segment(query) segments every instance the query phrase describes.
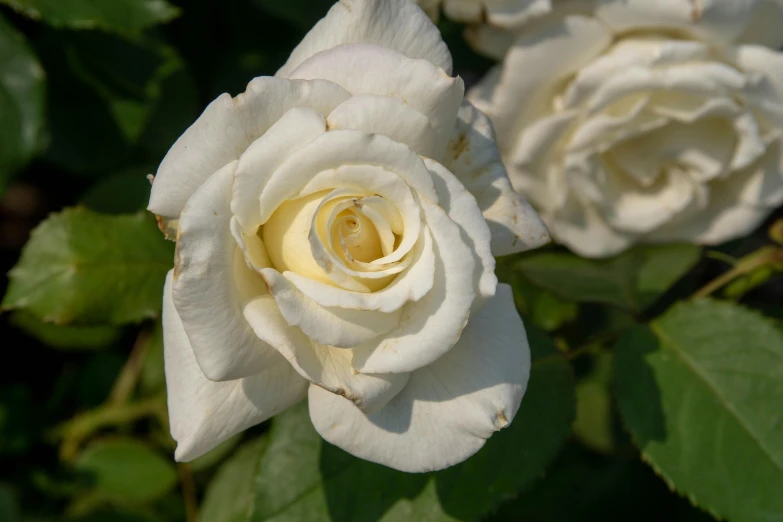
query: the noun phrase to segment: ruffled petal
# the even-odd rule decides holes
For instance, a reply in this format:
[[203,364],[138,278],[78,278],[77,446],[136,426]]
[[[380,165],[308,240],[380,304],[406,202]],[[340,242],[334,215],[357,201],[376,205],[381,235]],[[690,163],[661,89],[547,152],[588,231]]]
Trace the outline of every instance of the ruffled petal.
[[428,61],[411,59],[392,49],[366,44],[355,44],[337,47],[318,54],[307,60],[291,73],[290,77],[296,79],[324,79],[339,84],[354,96],[369,94],[399,99],[426,117],[434,128],[436,148],[441,149],[448,139],[464,94],[464,84],[460,77],[453,78]]
[[374,44],[396,50],[410,58],[427,60],[451,74],[452,60],[449,50],[443,41],[439,31],[425,13],[417,6],[408,0],[342,0],[332,7],[325,18],[318,22],[291,54],[285,65],[277,72],[277,76],[286,77],[303,62],[317,53],[345,44],[365,43]]
[[234,98],[225,93],[210,104],[196,121],[174,144],[161,163],[154,180],[148,210],[158,215],[176,219],[189,198],[208,177],[232,161],[237,160],[250,144],[261,136],[291,108],[301,106],[310,107],[325,116],[351,96],[343,89],[334,83],[323,81],[291,81],[279,78],[261,77],[251,81],[245,92]]
[[360,130],[370,134],[383,134],[399,142],[404,143],[420,155],[427,157],[433,157],[437,154],[436,147],[436,134],[428,118],[397,98],[367,94],[355,96],[340,105],[329,115],[327,122],[330,129],[349,129]]
[[375,311],[333,307],[324,307],[303,294],[275,269],[269,268],[260,272],[282,315],[288,324],[297,327],[317,343],[339,347],[352,347],[371,340],[394,329],[398,326],[402,314],[401,310],[388,313]]
[[[175,457],[177,461],[190,461],[202,455],[230,437],[279,413],[303,399],[307,388],[307,381],[299,376],[285,359],[275,352],[273,360],[262,372],[242,379],[222,382],[214,382],[207,379],[200,370],[172,300],[173,272],[169,272],[164,290],[162,321],[163,325],[165,368],[169,416],[172,436],[177,443]],[[222,346],[218,344],[213,347],[218,351]]]
[[409,372],[431,363],[450,350],[459,338],[461,332],[467,323],[471,308],[476,295],[476,261],[469,247],[465,243],[460,229],[441,208],[423,200],[422,205],[426,222],[435,243],[436,262],[433,288],[418,302],[408,304],[403,309],[400,326],[378,339],[354,348],[352,364],[357,370],[367,373],[394,373]]
[[287,112],[262,136],[251,144],[240,158],[234,177],[231,210],[246,233],[251,234],[255,233],[260,222],[260,208],[259,197],[264,186],[278,167],[289,157],[297,152],[305,145],[326,131],[326,122],[323,116],[314,110],[303,107],[296,107]]
[[475,198],[490,228],[492,239],[491,243],[492,255],[501,256],[525,251],[541,246],[549,241],[549,234],[542,220],[524,197],[512,188],[496,146],[495,137],[490,120],[466,100],[460,109],[457,122],[443,163],[462,183]]
[[370,375],[357,372],[350,366],[350,350],[336,348],[315,343],[297,328],[287,326],[274,300],[269,296],[262,296],[249,303],[244,309],[245,316],[261,338],[277,349],[290,363],[300,375],[314,384],[352,401],[356,406],[364,411],[375,411],[381,408],[403,388],[408,379],[408,374],[392,374]]
[[701,38],[705,38],[720,44],[731,43],[741,35],[752,20],[761,1],[757,0],[713,0],[706,2],[690,0],[599,0],[595,9],[597,17],[604,21],[616,33],[620,33],[646,29],[680,29]]
[[530,353],[523,324],[514,308],[512,292],[507,285],[499,285],[497,294],[482,311],[470,320],[459,341],[450,352],[430,365],[413,373],[404,389],[379,411],[366,415],[348,400],[315,386],[310,386],[309,397],[310,415],[316,429],[326,440],[359,457],[407,472],[423,472],[442,469],[462,461],[477,452],[494,432],[508,425],[514,418],[526,388],[530,370]]
[[215,381],[232,380],[258,373],[276,360],[276,352],[256,337],[242,315],[242,307],[248,298],[265,292],[264,284],[247,267],[231,233],[230,227],[231,215],[230,209],[231,185],[236,162],[232,162],[209,178],[187,202],[180,219],[173,282],[173,298],[201,370],[209,379]]

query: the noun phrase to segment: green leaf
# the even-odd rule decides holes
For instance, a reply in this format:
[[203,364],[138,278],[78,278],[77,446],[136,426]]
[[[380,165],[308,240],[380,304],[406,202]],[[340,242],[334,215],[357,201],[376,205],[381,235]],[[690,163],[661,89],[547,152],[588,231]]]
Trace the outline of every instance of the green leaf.
[[173,245],[162,237],[152,216],[145,214],[109,216],[96,213],[83,208],[71,208],[52,215],[33,231],[18,263],[10,272],[10,283],[2,308],[26,310],[47,322],[66,324],[75,322],[85,324],[121,324],[138,321],[158,314],[161,306],[162,287],[166,274],[173,264]]
[[[52,142],[46,157],[57,165],[74,173],[88,175],[104,175],[108,172],[119,172],[129,167],[156,165],[168,149],[197,116],[200,107],[196,87],[182,60],[173,48],[142,37],[126,37],[94,32],[64,33],[46,33],[41,46],[41,55],[52,82],[59,87],[51,92],[50,119]],[[89,121],[88,125],[73,126],[73,121]]]
[[108,498],[135,503],[149,502],[165,495],[177,483],[177,474],[172,464],[145,445],[135,440],[114,439],[94,442],[79,456],[75,464],[75,469],[89,474],[94,480],[95,491]]
[[622,415],[646,459],[669,485],[715,515],[733,522],[762,522],[783,518],[783,346],[783,335],[773,322],[757,313],[734,304],[705,300],[678,304],[646,328],[639,328],[625,335],[618,344],[616,358],[617,392]]
[[614,258],[599,261],[584,259],[568,253],[554,252],[533,253],[523,257],[515,266],[532,282],[570,300],[606,303],[641,312],[655,301],[699,261],[701,250],[697,245],[667,245],[663,246],[642,246],[628,251]]
[[220,467],[207,487],[200,510],[200,520],[212,522],[242,522],[246,520],[253,503],[253,481],[260,459],[264,452],[267,442],[265,438],[258,438],[242,445],[233,456]]
[[14,498],[9,488],[4,485],[0,484],[0,521],[7,522],[21,522],[21,515]]
[[34,434],[34,428],[32,414],[34,410],[34,402],[29,388],[22,385],[13,385],[9,387],[0,388],[0,455],[16,455],[25,453],[33,442]]
[[12,174],[26,164],[41,149],[41,139],[44,123],[45,79],[44,71],[22,35],[18,32],[0,15],[0,144],[0,194],[5,191]]
[[352,521],[375,520],[382,516],[384,521],[432,520],[436,521],[477,519],[511,496],[516,494],[538,477],[557,452],[569,432],[574,413],[573,380],[569,366],[546,337],[534,330],[529,333],[535,354],[530,383],[519,412],[511,426],[493,435],[482,450],[464,463],[440,472],[425,474],[406,474],[356,458],[321,440],[310,424],[306,407],[300,406],[276,418],[269,435],[269,443],[259,466],[255,484],[255,504],[250,520],[254,522],[269,521],[329,520]]
[[99,29],[121,31],[136,31],[171,20],[178,15],[179,11],[164,0],[118,0],[104,1],[82,0],[0,0],[0,2],[35,20],[41,20],[54,26],[76,29]]
[[493,522],[657,522],[707,522],[713,519],[689,505],[687,501],[671,494],[668,489],[641,460],[633,449],[625,446],[618,451],[607,455],[595,453],[572,442],[568,443],[543,478],[517,498],[501,507],[489,520]]
[[122,334],[122,330],[116,327],[108,326],[62,326],[44,322],[28,312],[16,312],[10,316],[9,322],[16,327],[21,329],[29,335],[54,348],[65,350],[95,350],[105,348],[117,341]]

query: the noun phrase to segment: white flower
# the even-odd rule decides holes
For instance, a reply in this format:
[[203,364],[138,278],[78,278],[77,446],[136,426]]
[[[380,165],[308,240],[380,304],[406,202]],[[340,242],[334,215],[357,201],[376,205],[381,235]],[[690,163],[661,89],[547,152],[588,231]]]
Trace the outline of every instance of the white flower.
[[513,27],[548,13],[552,10],[552,0],[416,0],[423,9],[432,17],[436,19],[441,6],[446,16],[455,21],[473,23],[482,21],[498,27]]
[[275,77],[255,78],[242,95],[218,97],[172,147],[155,176],[149,208],[166,226],[178,226],[175,266],[165,286],[163,320],[170,421],[178,460],[192,460],[229,437],[280,412],[309,395],[310,418],[324,438],[358,456],[409,472],[439,469],[459,462],[476,452],[493,432],[507,425],[515,415],[527,383],[530,359],[524,328],[507,287],[496,284],[494,257],[535,247],[549,239],[544,225],[529,205],[512,189],[499,158],[488,119],[463,100],[463,81],[450,76],[451,57],[438,32],[420,8],[407,0],[343,0],[307,35]]
[[472,43],[488,54],[505,57],[501,67],[496,68],[467,96],[495,122],[499,146],[514,186],[537,207],[555,238],[583,256],[608,256],[635,244],[678,241],[715,244],[752,232],[783,200],[781,133],[783,129],[783,54],[776,51],[783,36],[783,10],[780,2],[745,0],[665,0],[600,0],[594,3],[576,0],[558,3],[554,13],[509,33],[483,26],[472,33]]

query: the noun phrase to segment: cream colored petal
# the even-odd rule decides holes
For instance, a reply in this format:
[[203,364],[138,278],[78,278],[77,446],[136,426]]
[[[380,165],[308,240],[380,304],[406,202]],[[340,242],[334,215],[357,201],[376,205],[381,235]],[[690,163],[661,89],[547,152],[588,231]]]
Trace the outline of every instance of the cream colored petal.
[[265,291],[263,284],[247,267],[231,233],[230,226],[231,214],[230,210],[231,184],[236,162],[233,162],[210,177],[187,202],[180,218],[173,284],[173,299],[202,372],[211,380],[217,381],[238,379],[260,372],[275,360],[276,355],[272,349],[257,338],[242,316],[242,306],[247,299]]
[[[375,311],[323,306],[303,294],[287,279],[274,268],[262,269],[260,273],[274,299],[281,314],[289,325],[297,327],[315,342],[342,348],[352,347],[372,340],[398,327],[402,314],[401,310],[388,313]],[[322,290],[327,293],[334,290],[326,286]]]
[[473,304],[474,310],[480,308],[490,299],[494,297],[498,281],[495,275],[495,261],[490,247],[491,239],[490,230],[479,208],[475,198],[460,182],[453,174],[440,164],[431,160],[425,160],[435,182],[440,198],[444,202],[442,208],[455,223],[459,226],[463,233],[463,239],[469,246],[476,259],[476,272],[473,279],[476,285],[477,294]]
[[452,78],[442,69],[425,60],[411,59],[391,49],[365,44],[357,44],[337,47],[320,53],[305,61],[290,74],[293,79],[312,79],[319,78],[329,80],[342,86],[354,96],[368,94],[399,99],[427,118],[434,129],[436,146],[446,141],[456,118],[456,114],[464,95],[464,85],[461,78]]
[[[213,382],[205,377],[197,363],[172,299],[173,272],[169,272],[164,290],[162,322],[163,326],[165,368],[169,417],[172,438],[177,442],[175,457],[177,461],[190,461],[204,454],[232,436],[281,412],[303,399],[307,388],[307,381],[299,376],[285,359],[276,352],[273,359],[262,372],[241,379],[222,382]],[[223,346],[219,342],[212,348],[219,351]]]
[[277,72],[277,76],[287,76],[303,62],[317,53],[345,44],[368,43],[393,49],[412,59],[424,59],[443,69],[450,75],[452,64],[451,56],[438,30],[432,22],[420,8],[408,0],[342,0],[333,6],[325,18],[318,22],[294,50],[285,65]]
[[[265,223],[278,206],[295,195],[301,196],[321,190],[335,188],[340,185],[331,184],[334,178],[325,174],[319,178],[322,183],[317,185],[313,182],[319,173],[327,173],[342,166],[361,165],[381,167],[395,174],[419,194],[437,203],[437,193],[427,170],[421,158],[405,145],[394,141],[384,135],[374,135],[352,130],[334,130],[321,135],[305,146],[295,155],[289,158],[274,174],[272,178],[264,187],[260,197],[261,215],[261,223]],[[358,179],[359,188],[365,188],[363,179]],[[368,183],[373,179],[370,175]]]
[[298,290],[322,306],[364,310],[373,310],[388,313],[396,311],[408,303],[418,301],[430,291],[434,282],[435,258],[430,231],[423,229],[412,253],[413,257],[410,266],[396,277],[394,281],[383,289],[375,292],[357,292],[333,287],[288,271],[283,274]]
[[431,233],[435,244],[436,262],[433,288],[420,300],[404,307],[399,327],[378,339],[354,348],[352,364],[357,370],[367,373],[400,373],[412,371],[436,360],[449,350],[459,338],[461,332],[467,322],[471,307],[476,296],[476,262],[469,246],[465,244],[460,228],[448,216],[442,209],[424,200],[422,206],[427,227]]
[[596,16],[605,22],[617,33],[648,29],[658,30],[665,29],[677,29],[720,44],[730,43],[739,37],[754,17],[761,0],[658,0],[654,1],[644,0],[598,0],[595,10]]
[[492,254],[496,256],[507,255],[539,247],[549,241],[549,234],[540,218],[523,196],[513,190],[496,146],[494,132],[488,118],[468,102],[464,102],[460,110],[457,123],[451,137],[443,165],[449,169],[475,198],[489,226],[492,236]]
[[393,374],[375,375],[361,374],[350,366],[350,351],[322,345],[315,343],[297,328],[287,326],[271,296],[264,296],[248,303],[244,310],[245,316],[261,338],[277,349],[301,375],[316,385],[345,397],[365,411],[374,411],[381,408],[403,388],[408,379],[408,374]]
[[612,35],[601,22],[582,16],[570,16],[539,31],[532,31],[519,38],[508,52],[499,83],[493,94],[492,104],[495,109],[488,113],[493,120],[499,140],[501,150],[506,150],[509,143],[523,128],[539,118],[549,114],[553,103],[553,91],[561,81],[600,55],[611,43]]
[[494,432],[507,426],[514,418],[526,388],[530,370],[530,353],[523,324],[515,310],[511,290],[507,285],[500,285],[496,296],[483,310],[471,318],[459,341],[450,352],[428,366],[413,373],[404,389],[379,411],[366,415],[344,398],[312,385],[309,394],[310,415],[316,429],[326,440],[359,457],[407,472],[423,472],[437,470],[459,463],[477,452]]
[[286,112],[265,134],[251,144],[241,156],[234,176],[231,209],[242,227],[249,235],[255,233],[260,223],[260,207],[259,198],[263,188],[269,180],[276,169],[289,157],[297,152],[305,145],[326,131],[326,121],[320,113],[305,107],[295,107]]
[[155,214],[176,219],[188,199],[207,178],[226,165],[237,159],[254,141],[260,137],[292,107],[305,106],[325,115],[351,96],[337,84],[324,81],[293,81],[277,78],[261,77],[251,81],[245,92],[234,98],[225,93],[210,104],[196,121],[175,143],[164,158],[155,176],[148,209]]
[[329,115],[327,122],[330,129],[351,129],[363,131],[367,133],[383,134],[399,142],[404,143],[420,155],[427,157],[435,157],[442,154],[442,145],[435,143],[439,141],[434,129],[427,118],[407,104],[397,98],[387,96],[369,95],[356,95],[339,106]]

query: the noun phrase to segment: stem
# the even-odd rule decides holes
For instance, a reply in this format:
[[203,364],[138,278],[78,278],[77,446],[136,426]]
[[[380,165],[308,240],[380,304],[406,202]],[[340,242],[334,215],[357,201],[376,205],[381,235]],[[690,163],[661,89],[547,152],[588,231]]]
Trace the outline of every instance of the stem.
[[126,424],[148,416],[153,416],[158,418],[165,417],[165,401],[162,395],[139,402],[115,405],[107,404],[96,409],[81,414],[53,430],[53,436],[64,439],[59,449],[62,461],[70,461],[76,456],[83,440],[96,431],[106,427]]
[[186,514],[186,518],[187,522],[197,522],[198,518],[198,508],[195,485],[190,467],[187,463],[179,463],[177,465],[183,496]]
[[760,249],[739,260],[734,267],[710,282],[692,295],[692,299],[698,299],[707,297],[716,291],[734,280],[751,272],[762,266],[772,263],[780,262],[782,250],[775,247],[769,246]]
[[114,385],[106,402],[106,405],[118,405],[127,402],[135,388],[141,373],[146,356],[149,350],[151,336],[148,331],[142,331],[138,336],[129,356]]

